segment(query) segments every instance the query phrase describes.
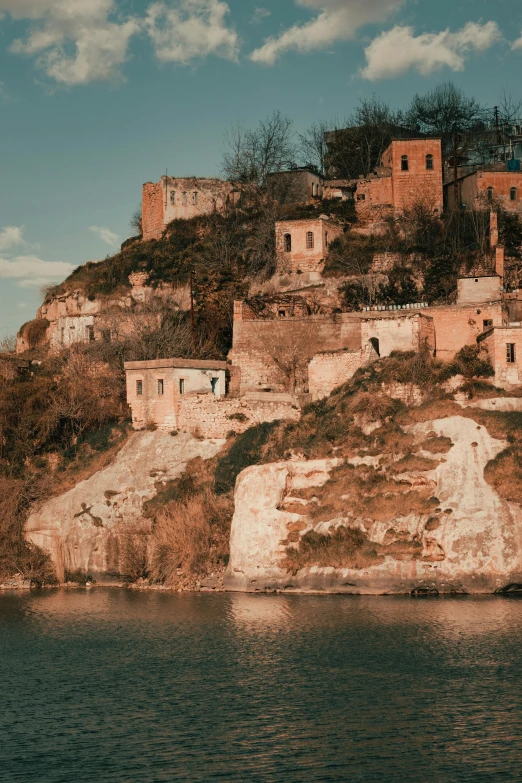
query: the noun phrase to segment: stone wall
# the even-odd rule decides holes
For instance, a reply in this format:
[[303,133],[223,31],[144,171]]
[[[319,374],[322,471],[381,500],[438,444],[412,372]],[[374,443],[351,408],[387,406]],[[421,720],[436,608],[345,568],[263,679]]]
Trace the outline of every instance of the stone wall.
[[[486,348],[495,372],[495,385],[504,388],[512,386],[518,386],[522,384],[522,327],[512,327],[495,328],[486,334],[479,342]],[[507,348],[508,344],[514,345],[514,361],[508,361],[508,353]]]
[[[228,357],[232,364],[239,367],[241,372],[240,393],[250,389],[259,389],[265,386],[275,390],[285,390],[288,383],[276,360],[282,351],[295,356],[305,376],[308,361],[320,351],[360,350],[361,344],[361,328],[360,319],[349,314],[335,314],[331,316],[312,316],[305,318],[293,318],[262,320],[234,320],[233,348]],[[248,310],[241,310],[241,316],[248,315]],[[308,388],[297,388],[301,392],[306,392]],[[307,377],[301,381],[307,387]]]
[[333,390],[350,379],[363,363],[363,355],[361,350],[356,351],[341,351],[320,353],[313,357],[308,366],[309,386],[309,391],[314,401],[330,396]]
[[[393,141],[384,154],[382,164],[392,168],[393,194],[393,203],[396,212],[401,212],[420,202],[432,211],[443,213],[443,181],[441,139],[405,139]],[[404,154],[408,159],[408,170],[403,172],[401,164]],[[431,155],[433,169],[428,170],[426,166],[427,155]]]
[[357,183],[355,195],[355,206],[358,221],[363,223],[382,220],[393,215],[394,211],[393,202],[393,187],[391,174],[381,177],[375,176],[365,179],[360,179]]
[[300,417],[300,409],[296,399],[289,395],[266,395],[266,400],[248,400],[233,398],[218,399],[210,395],[196,395],[186,395],[179,403],[177,417],[177,429],[197,434],[207,438],[226,438],[231,431],[240,433],[253,426],[266,422],[281,420],[289,420],[298,421]]
[[143,184],[142,203],[142,228],[144,241],[161,238],[165,226],[173,220],[178,219],[189,219],[216,211],[221,212],[229,205],[239,202],[240,194],[231,183],[219,179],[162,177],[158,183],[147,183]]
[[501,302],[497,302],[478,306],[465,306],[451,305],[426,308],[423,313],[432,317],[434,323],[436,339],[436,356],[444,361],[450,361],[464,345],[476,345],[477,337],[488,328],[487,322],[491,321],[494,326],[502,326],[507,317],[507,312]]
[[370,342],[381,357],[389,356],[392,351],[417,351],[426,344],[433,352],[435,348],[435,332],[432,318],[419,313],[413,312],[411,314],[378,316],[361,319],[362,339],[363,348]]
[[459,278],[457,282],[458,288],[458,305],[476,304],[499,301],[501,297],[501,293],[500,289],[501,279],[497,274],[496,276],[480,277]]
[[[483,207],[488,201],[488,189],[493,187],[492,198],[492,205],[501,205],[504,210],[522,213],[522,172],[512,172],[504,170],[502,171],[478,171],[459,179],[459,189],[460,201],[468,207]],[[453,208],[454,202],[454,189],[452,181],[446,185],[446,194],[449,208]],[[516,188],[516,199],[512,201],[510,193],[512,188]]]
[[[276,234],[276,250],[278,258],[278,265],[281,270],[292,272],[307,272],[322,271],[329,244],[337,237],[343,233],[343,229],[338,223],[320,218],[312,220],[294,220],[277,222],[275,226]],[[311,233],[313,243],[312,247],[307,247],[307,238]],[[286,237],[290,237],[291,249],[286,250]]]

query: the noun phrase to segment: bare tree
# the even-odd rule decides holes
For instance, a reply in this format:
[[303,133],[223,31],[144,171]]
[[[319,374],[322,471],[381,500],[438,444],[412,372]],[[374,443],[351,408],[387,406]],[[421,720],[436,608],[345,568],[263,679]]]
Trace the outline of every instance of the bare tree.
[[279,111],[275,111],[260,122],[257,128],[253,129],[246,128],[242,123],[235,124],[225,135],[225,148],[222,160],[222,171],[228,179],[240,183],[255,183],[259,185],[264,185],[268,174],[280,171],[290,166],[295,156],[295,150],[293,124],[292,120]]
[[317,343],[313,324],[282,322],[273,325],[266,337],[265,349],[282,375],[287,392],[292,393],[308,391],[308,376],[307,369],[308,363],[317,350]]
[[130,220],[130,227],[136,236],[142,236],[143,232],[142,225],[142,207],[141,203],[140,203],[133,214]]
[[325,136],[329,129],[328,124],[324,121],[315,121],[303,134],[298,134],[300,155],[304,164],[312,167],[320,174],[324,175],[326,168],[328,151]]

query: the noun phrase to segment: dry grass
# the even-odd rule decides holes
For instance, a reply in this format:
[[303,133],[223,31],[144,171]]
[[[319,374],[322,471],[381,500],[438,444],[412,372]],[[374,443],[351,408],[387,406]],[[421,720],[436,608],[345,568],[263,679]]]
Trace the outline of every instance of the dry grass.
[[494,459],[489,462],[485,469],[484,474],[485,479],[495,490],[502,497],[511,502],[522,503],[522,456],[520,450],[513,448],[509,448],[501,453]]
[[153,557],[152,576],[155,581],[172,585],[179,581],[180,575],[204,575],[223,568],[228,562],[230,522],[233,510],[233,504],[230,498],[225,496],[216,496],[209,488],[181,504],[170,504],[159,513],[154,526],[153,537],[154,552]]
[[419,445],[419,448],[425,451],[435,454],[443,454],[449,452],[453,445],[450,437],[438,436],[434,433],[428,435],[428,438]]
[[390,467],[390,471],[395,474],[400,473],[421,472],[430,471],[436,469],[440,462],[412,453],[408,453],[396,462]]

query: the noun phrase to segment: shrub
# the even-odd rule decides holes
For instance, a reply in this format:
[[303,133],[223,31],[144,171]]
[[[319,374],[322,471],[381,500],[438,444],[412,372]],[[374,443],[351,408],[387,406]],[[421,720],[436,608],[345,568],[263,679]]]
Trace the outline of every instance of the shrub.
[[237,476],[246,468],[253,465],[263,462],[263,448],[278,422],[264,423],[250,428],[236,438],[226,453],[219,458],[216,466],[214,487],[217,494],[222,495],[234,489]]

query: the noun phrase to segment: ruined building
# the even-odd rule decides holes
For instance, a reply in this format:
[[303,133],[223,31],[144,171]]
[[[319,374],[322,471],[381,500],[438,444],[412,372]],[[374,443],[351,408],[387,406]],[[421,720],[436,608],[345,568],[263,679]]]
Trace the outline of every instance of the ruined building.
[[159,182],[155,183],[148,182],[143,185],[142,200],[142,230],[143,240],[160,239],[166,226],[175,219],[188,219],[214,212],[221,212],[229,206],[235,205],[239,202],[240,194],[233,184],[219,179],[195,178],[176,178],[163,176]]

